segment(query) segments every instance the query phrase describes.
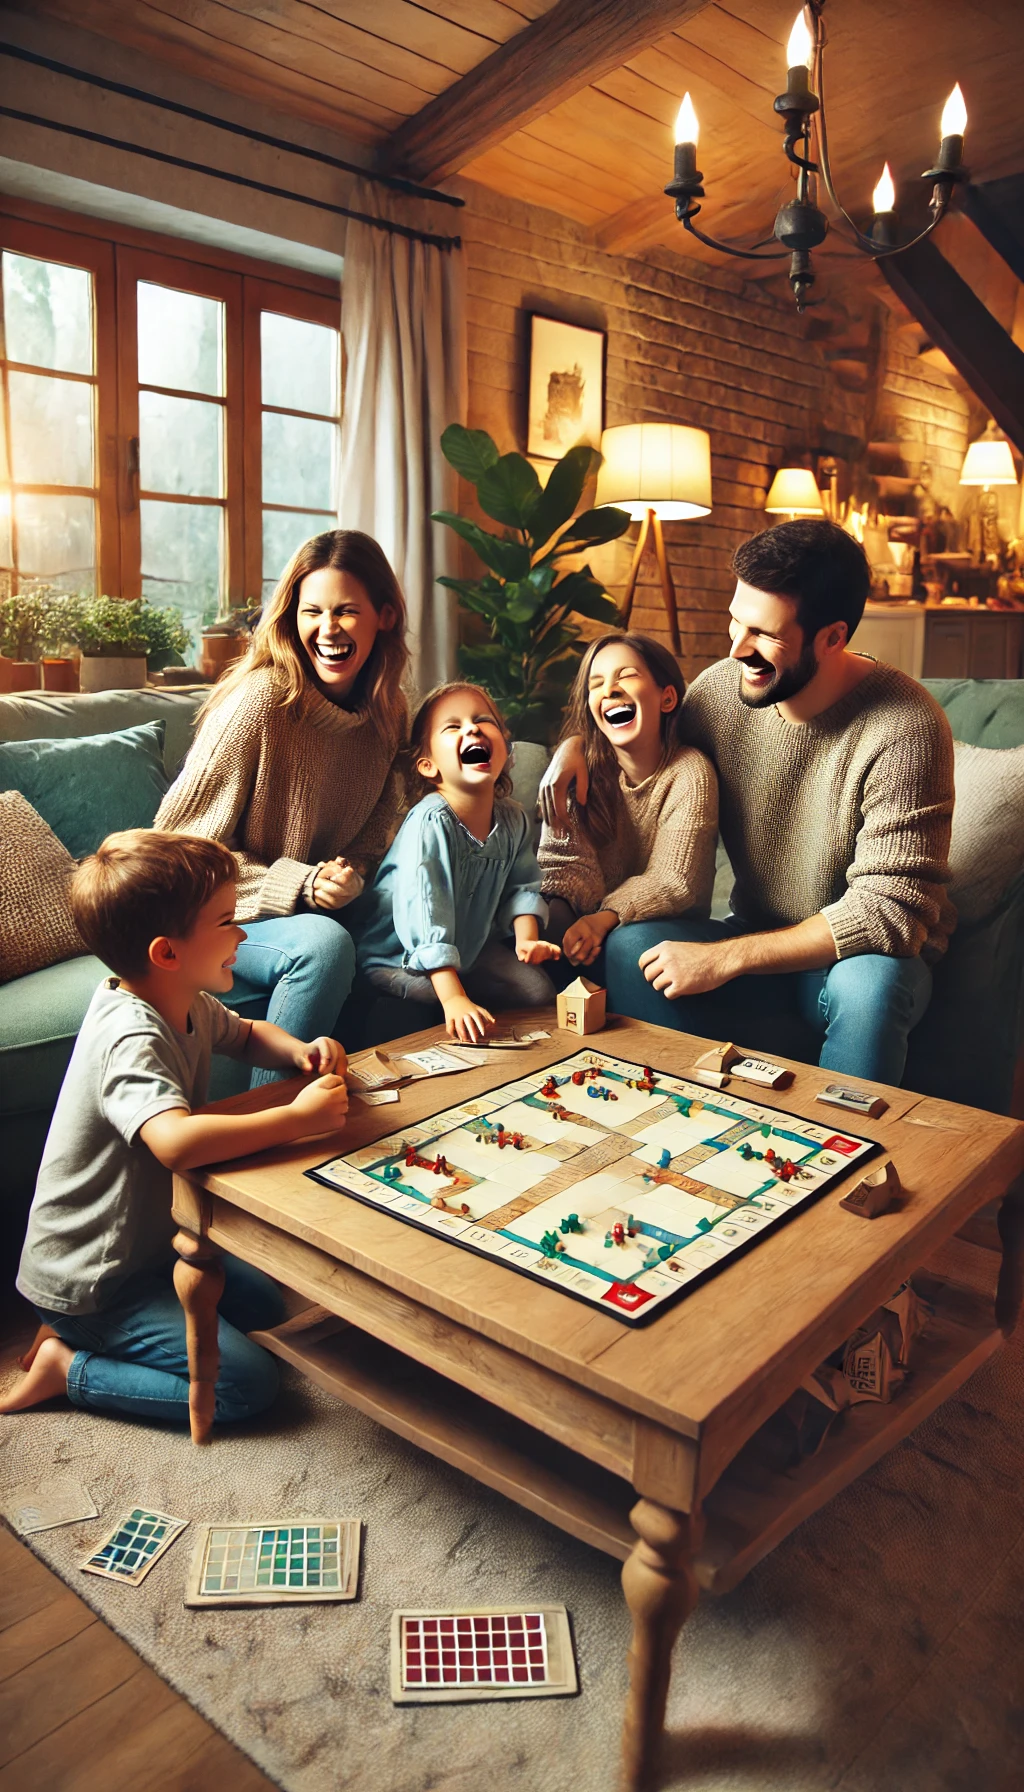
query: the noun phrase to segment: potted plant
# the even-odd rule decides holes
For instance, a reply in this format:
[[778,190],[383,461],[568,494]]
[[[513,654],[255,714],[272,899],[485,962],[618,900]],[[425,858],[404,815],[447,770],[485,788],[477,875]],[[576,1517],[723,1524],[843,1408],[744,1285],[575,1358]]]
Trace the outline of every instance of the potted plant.
[[15,692],[40,688],[40,657],[44,627],[44,612],[41,600],[34,592],[11,594],[0,603],[0,653],[5,659],[4,682],[9,691]]
[[181,663],[180,654],[189,644],[189,634],[176,610],[153,607],[142,600],[125,600],[103,596],[83,599],[73,621],[73,636],[82,651],[81,688],[87,692],[116,689],[140,689],[147,683],[147,660],[151,654],[154,669],[174,662]]
[[544,488],[529,460],[517,453],[502,455],[488,433],[451,424],[442,435],[441,448],[449,462],[474,487],[481,510],[504,528],[497,534],[468,518],[444,511],[432,518],[452,528],[473,550],[488,570],[481,579],[440,578],[486,625],[491,641],[460,646],[459,668],[489,691],[519,739],[550,739],[557,728],[581,652],[581,631],[571,617],[578,616],[611,626],[618,612],[587,565],[566,571],[566,560],[622,536],[631,521],[626,512],[606,505],[575,516],[586,483],[596,472],[602,457],[589,446],[572,447],[554,466]]
[[75,647],[74,625],[83,601],[79,595],[65,592],[51,586],[36,588],[42,611],[41,648],[42,689],[51,692],[77,693],[80,687],[77,659],[69,650]]

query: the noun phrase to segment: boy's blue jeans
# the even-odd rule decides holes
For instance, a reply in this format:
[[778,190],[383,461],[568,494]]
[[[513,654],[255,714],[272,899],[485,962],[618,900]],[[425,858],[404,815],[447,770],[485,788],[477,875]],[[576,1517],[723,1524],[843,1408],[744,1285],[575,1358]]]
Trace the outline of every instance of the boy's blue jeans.
[[[170,1268],[166,1274],[136,1277],[124,1285],[120,1301],[99,1313],[72,1316],[36,1308],[40,1316],[75,1353],[68,1371],[67,1394],[73,1404],[95,1410],[124,1413],[187,1427],[189,1382],[184,1313],[173,1287]],[[215,1420],[226,1423],[249,1418],[269,1405],[275,1397],[279,1380],[276,1360],[244,1334],[282,1322],[286,1312],[280,1290],[261,1271],[225,1255],[225,1288],[219,1304],[218,1340],[220,1356],[216,1394]]]
[[[339,1013],[350,993],[355,970],[355,948],[348,930],[333,915],[304,913],[245,923],[247,938],[238,949],[236,963],[237,974],[256,987],[271,992],[267,1019],[305,1044],[322,1035],[332,1036]],[[252,1088],[287,1076],[293,1072],[255,1069],[250,1080]]]
[[905,1068],[908,1035],[926,1011],[932,990],[932,973],[919,957],[903,958],[866,954],[844,959],[826,969],[785,974],[745,975],[711,992],[669,1000],[646,979],[637,962],[643,953],[664,941],[715,942],[752,931],[732,916],[720,921],[694,922],[673,919],[638,923],[613,929],[605,944],[609,1010],[715,1040],[733,1039],[759,1050],[767,1049],[759,1042],[781,1011],[794,1011],[824,1040],[818,1060],[823,1069],[898,1086]]

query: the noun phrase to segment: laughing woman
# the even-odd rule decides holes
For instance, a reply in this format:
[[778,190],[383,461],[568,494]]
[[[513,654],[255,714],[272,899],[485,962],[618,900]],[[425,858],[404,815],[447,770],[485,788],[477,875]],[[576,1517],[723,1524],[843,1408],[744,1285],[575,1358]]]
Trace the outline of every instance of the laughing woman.
[[676,659],[658,643],[640,634],[623,631],[597,640],[583,657],[569,701],[563,737],[581,736],[590,779],[587,807],[571,806],[566,832],[544,825],[538,854],[544,895],[550,906],[548,937],[561,946],[569,964],[593,965],[614,926],[682,914],[707,917],[713,892],[718,815],[717,776],[709,759],[679,739],[680,710],[686,688]]
[[[237,955],[238,975],[270,993],[268,1019],[300,1039],[330,1035],[355,973],[355,948],[339,914],[360,892],[388,846],[399,815],[400,785],[391,768],[407,727],[403,680],[407,662],[405,604],[394,573],[377,543],[361,532],[336,530],[312,538],[299,549],[282,576],[241,663],[216,688],[201,713],[199,731],[178,778],[164,798],[154,824],[157,828],[218,838],[234,851],[239,866],[237,916],[248,934]],[[256,1071],[253,1081],[269,1080],[270,1073]]]

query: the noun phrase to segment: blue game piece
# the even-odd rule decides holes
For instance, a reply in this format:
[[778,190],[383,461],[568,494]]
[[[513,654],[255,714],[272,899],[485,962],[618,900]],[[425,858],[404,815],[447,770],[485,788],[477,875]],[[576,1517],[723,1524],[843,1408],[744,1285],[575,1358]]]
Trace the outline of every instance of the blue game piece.
[[661,1152],[658,1167],[661,1169],[666,1169],[670,1166],[671,1160],[671,1151],[667,1148],[663,1148]]

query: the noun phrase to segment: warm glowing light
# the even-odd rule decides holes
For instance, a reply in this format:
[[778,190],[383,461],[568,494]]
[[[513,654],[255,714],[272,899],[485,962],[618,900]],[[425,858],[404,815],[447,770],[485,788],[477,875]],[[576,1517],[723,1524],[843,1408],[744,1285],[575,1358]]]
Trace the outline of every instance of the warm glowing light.
[[803,10],[801,10],[794,23],[787,45],[787,68],[794,68],[802,65],[810,68],[813,59],[814,41],[807,26]]
[[886,162],[881,176],[873,192],[873,209],[876,214],[889,212],[894,208],[895,190],[888,163]]
[[964,136],[967,120],[966,105],[958,82],[946,101],[941,117],[940,136],[944,138],[951,136]]
[[615,426],[603,431],[601,449],[604,459],[598,475],[596,503],[626,509],[634,520],[641,519],[650,508],[664,521],[685,520],[708,514],[712,508],[710,442],[707,431],[679,424],[645,423]]
[[784,514],[794,517],[822,516],[824,512],[821,496],[814,474],[809,469],[795,468],[783,468],[776,472],[765,502],[765,511],[771,514]]
[[675,130],[675,142],[680,143],[698,144],[699,125],[689,92],[686,92],[679,108]]

